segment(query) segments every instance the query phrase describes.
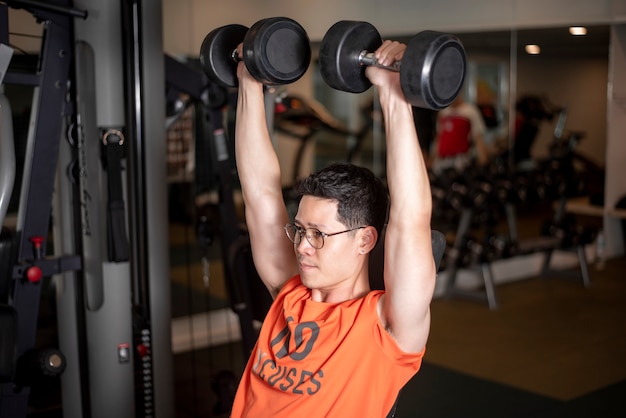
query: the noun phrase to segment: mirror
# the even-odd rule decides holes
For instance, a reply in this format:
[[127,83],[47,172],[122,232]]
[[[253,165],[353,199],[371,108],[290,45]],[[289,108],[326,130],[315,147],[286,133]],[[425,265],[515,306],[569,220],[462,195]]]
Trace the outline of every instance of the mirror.
[[[542,97],[556,114],[541,123],[531,154],[539,158],[546,156],[555,134],[560,135],[576,132],[581,134],[582,138],[577,147],[577,151],[602,168],[605,162],[607,111],[607,97],[610,31],[609,26],[586,26],[587,34],[583,36],[572,36],[566,28],[525,29],[517,31],[517,70],[516,89],[518,98],[529,95]],[[536,45],[540,47],[540,53],[536,55],[528,54],[525,49],[526,45]]]
[[[321,132],[316,138],[316,158],[315,167],[319,168],[331,160],[347,159],[369,167],[379,175],[384,175],[384,141],[382,129],[371,89],[363,93],[356,95],[334,90],[326,85],[319,74],[315,58],[312,62],[313,72],[314,97],[335,117],[356,134],[349,135],[327,132]],[[505,140],[508,136],[509,93],[511,32],[507,31],[455,34],[461,39],[466,51],[468,62],[468,69],[464,90],[465,97],[471,102],[493,106],[494,117],[489,124],[486,139],[489,143]],[[416,124],[421,141],[427,148],[432,139],[436,112],[415,108]],[[407,34],[387,37],[407,43],[412,36]],[[313,44],[314,58],[320,44]],[[363,135],[363,128],[369,128],[369,134]],[[506,144],[500,147],[507,148]]]
[[511,72],[514,66],[511,62],[511,31],[494,31],[492,32],[470,33],[461,33],[457,34],[464,46],[467,54],[468,68],[464,90],[466,100],[477,105],[481,110],[485,120],[486,130],[484,140],[491,149],[497,149],[498,154],[509,148],[508,140],[509,134],[509,121],[511,98],[511,87],[515,85],[511,83]]
[[[509,90],[514,94],[513,100],[528,94],[543,96],[557,107],[568,107],[567,127],[588,132],[589,145],[581,144],[585,152],[601,164],[604,160],[604,150],[606,95],[606,86],[608,79],[608,51],[610,31],[607,25],[587,26],[587,34],[583,36],[571,36],[566,27],[480,32],[456,33],[466,49],[468,60],[468,71],[465,89],[469,100],[476,102],[487,100],[484,96],[491,95],[503,117],[509,114]],[[321,81],[316,79],[314,89],[318,100],[325,104],[338,100],[337,112],[345,115],[352,100],[329,93]],[[542,146],[554,131],[556,120],[541,129],[536,152],[540,157],[543,153]],[[526,44],[538,45],[542,52],[537,55],[529,55],[523,50]],[[589,104],[598,110],[589,113]],[[511,54],[512,41],[517,49]],[[394,38],[408,40],[407,36]]]
[[[480,88],[484,88],[486,71],[489,84],[493,88],[496,79],[501,80],[497,103],[505,116],[519,99],[528,96],[540,97],[553,115],[541,121],[536,138],[532,145],[531,154],[534,158],[546,157],[555,134],[562,135],[572,131],[585,133],[579,145],[579,151],[600,166],[604,166],[606,138],[606,95],[608,79],[608,50],[610,38],[610,28],[604,25],[586,27],[588,33],[583,36],[572,36],[566,27],[521,29],[512,32],[502,31],[458,34],[467,51],[469,66],[467,85],[469,99],[479,104],[483,99]],[[525,51],[525,45],[537,45],[541,52],[533,56]],[[508,131],[506,137],[513,138],[512,134]],[[511,44],[516,48],[511,55]],[[508,97],[509,90],[512,97]]]

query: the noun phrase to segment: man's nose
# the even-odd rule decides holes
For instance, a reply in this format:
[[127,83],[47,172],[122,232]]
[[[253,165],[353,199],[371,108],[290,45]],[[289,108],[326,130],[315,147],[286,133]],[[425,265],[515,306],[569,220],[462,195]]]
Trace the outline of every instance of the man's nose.
[[306,236],[306,234],[302,234],[304,235],[301,235],[300,241],[296,246],[298,252],[303,253],[307,253],[314,249],[309,242]]

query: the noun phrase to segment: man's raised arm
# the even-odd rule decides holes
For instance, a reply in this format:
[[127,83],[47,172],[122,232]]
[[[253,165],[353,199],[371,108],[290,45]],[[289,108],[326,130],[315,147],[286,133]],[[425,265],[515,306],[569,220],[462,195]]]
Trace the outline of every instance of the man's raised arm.
[[[387,154],[387,179],[390,196],[390,209],[385,241],[384,277],[386,293],[382,300],[381,319],[402,350],[409,352],[419,352],[425,347],[430,325],[430,304],[434,290],[436,274],[431,241],[431,224],[432,198],[426,166],[417,137],[411,106],[405,99],[400,87],[399,74],[384,69],[369,67],[366,73],[378,90],[385,125]],[[401,59],[406,47],[402,44],[386,41],[376,53],[379,63],[389,65]]]
[[241,61],[238,65],[239,84],[235,134],[235,144],[237,168],[241,184],[245,208],[246,223],[249,231],[253,257],[256,269],[273,298],[287,279],[297,272],[297,266],[292,244],[285,235],[284,226],[289,220],[282,193],[280,170],[279,163],[267,127],[264,99],[263,85],[252,78]]

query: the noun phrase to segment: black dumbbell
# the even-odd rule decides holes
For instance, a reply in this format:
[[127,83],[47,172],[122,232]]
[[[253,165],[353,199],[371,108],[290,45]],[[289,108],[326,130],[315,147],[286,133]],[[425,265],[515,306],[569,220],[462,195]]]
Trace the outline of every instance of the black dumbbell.
[[[248,29],[246,26],[235,24],[223,26],[213,30],[205,38],[201,46],[200,61],[203,69],[210,79],[224,87],[235,87],[239,84],[236,74],[237,62],[243,60],[250,74],[256,79],[266,85],[282,85],[294,82],[301,78],[307,70],[311,59],[311,51],[310,42],[307,34],[300,24],[289,18],[283,17],[275,17],[261,20]],[[243,42],[243,50],[241,58],[237,52],[237,46]]]
[[[423,31],[414,36],[409,42],[401,62],[384,68],[400,72],[401,86],[406,100],[414,106],[439,110],[448,106],[457,96],[463,84],[466,71],[466,56],[464,48],[458,38],[452,35],[433,31]],[[373,65],[378,66],[373,53],[382,43],[382,38],[374,26],[367,22],[351,21],[341,21],[334,24],[325,35],[320,46],[319,61],[321,74],[326,83],[336,89],[359,94],[372,86],[365,74],[365,67]]]

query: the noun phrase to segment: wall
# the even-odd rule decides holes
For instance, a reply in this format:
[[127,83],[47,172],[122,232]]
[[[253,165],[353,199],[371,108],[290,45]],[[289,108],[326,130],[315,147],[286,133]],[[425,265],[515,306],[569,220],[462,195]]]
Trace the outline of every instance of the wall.
[[312,40],[321,40],[326,30],[339,19],[368,20],[376,25],[382,35],[411,34],[424,29],[455,31],[467,31],[565,25],[572,23],[580,24],[626,22],[626,2],[622,0],[459,0],[331,0],[302,1],[284,0],[231,0],[227,2],[217,2],[202,0],[163,0],[164,50],[172,55],[185,54],[197,54],[204,37],[213,28],[232,23],[251,25],[259,19],[275,16],[288,16],[298,21],[304,26]]
[[9,39],[12,47],[16,47],[23,51],[32,52],[38,52],[40,49],[40,39],[43,35],[43,26],[37,23],[32,14],[21,9],[8,8],[8,13],[10,34]]
[[[547,97],[554,105],[567,107],[568,117],[564,130],[585,133],[583,140],[579,144],[577,150],[596,163],[603,166],[605,162],[606,136],[607,85],[608,81],[608,59],[586,60],[546,60],[537,55],[518,58],[517,97],[527,94],[543,96],[548,92]],[[533,157],[542,158],[547,156],[549,144],[553,141],[553,134],[557,119],[543,122],[532,151]]]

